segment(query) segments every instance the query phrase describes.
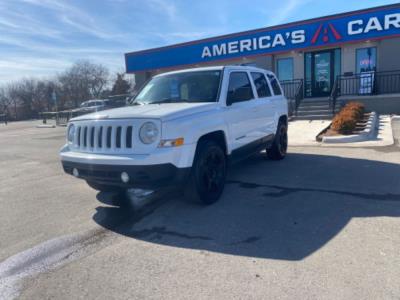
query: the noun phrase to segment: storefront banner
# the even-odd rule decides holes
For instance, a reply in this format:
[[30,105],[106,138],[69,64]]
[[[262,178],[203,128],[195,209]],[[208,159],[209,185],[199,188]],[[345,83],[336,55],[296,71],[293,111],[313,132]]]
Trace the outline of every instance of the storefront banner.
[[322,47],[354,42],[400,36],[400,4],[385,7],[322,18],[245,32],[159,48],[125,54],[126,72],[132,72],[153,70],[200,64],[206,62],[214,62],[225,60],[297,50]]

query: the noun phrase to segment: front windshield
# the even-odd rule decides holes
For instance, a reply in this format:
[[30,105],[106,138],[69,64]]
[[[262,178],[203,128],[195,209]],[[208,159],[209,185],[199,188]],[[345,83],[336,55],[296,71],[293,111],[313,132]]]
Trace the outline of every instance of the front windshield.
[[141,91],[135,99],[134,103],[141,104],[145,104],[187,102],[193,103],[198,102],[216,102],[217,100],[220,82],[221,71],[196,71],[192,72],[188,72],[166,75],[153,78]]

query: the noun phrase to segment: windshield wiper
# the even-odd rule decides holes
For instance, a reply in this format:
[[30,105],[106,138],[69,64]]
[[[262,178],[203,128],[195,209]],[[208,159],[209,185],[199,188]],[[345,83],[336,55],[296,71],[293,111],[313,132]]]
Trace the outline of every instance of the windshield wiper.
[[145,104],[153,104],[170,103],[191,103],[187,100],[178,99],[168,98],[163,98],[163,99],[155,101],[148,102]]
[[143,102],[135,101],[131,104],[134,105],[145,105],[154,104],[171,103],[192,103],[193,101],[184,100],[180,99],[165,98],[155,101],[149,101]]
[[175,100],[171,98],[164,98],[156,101],[148,102],[148,104],[155,104],[166,103],[170,103]]

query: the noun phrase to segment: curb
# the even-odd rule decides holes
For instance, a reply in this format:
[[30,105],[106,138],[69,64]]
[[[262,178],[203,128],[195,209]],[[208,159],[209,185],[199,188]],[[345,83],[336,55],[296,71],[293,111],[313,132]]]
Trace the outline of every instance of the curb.
[[360,142],[369,140],[376,132],[377,128],[379,124],[379,119],[377,116],[376,112],[372,112],[367,122],[366,128],[361,132],[359,134],[349,135],[344,135],[327,137],[323,137],[322,139],[322,143],[345,143]]

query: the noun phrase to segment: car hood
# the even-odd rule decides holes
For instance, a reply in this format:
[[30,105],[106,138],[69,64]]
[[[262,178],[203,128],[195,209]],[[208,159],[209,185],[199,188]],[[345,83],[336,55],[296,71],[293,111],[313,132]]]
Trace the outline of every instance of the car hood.
[[219,104],[216,103],[165,103],[161,104],[155,104],[141,105],[129,106],[101,111],[80,116],[72,119],[71,121],[75,121],[95,119],[116,119],[139,118],[149,118],[160,119],[164,121],[189,115],[208,111],[214,108]]

